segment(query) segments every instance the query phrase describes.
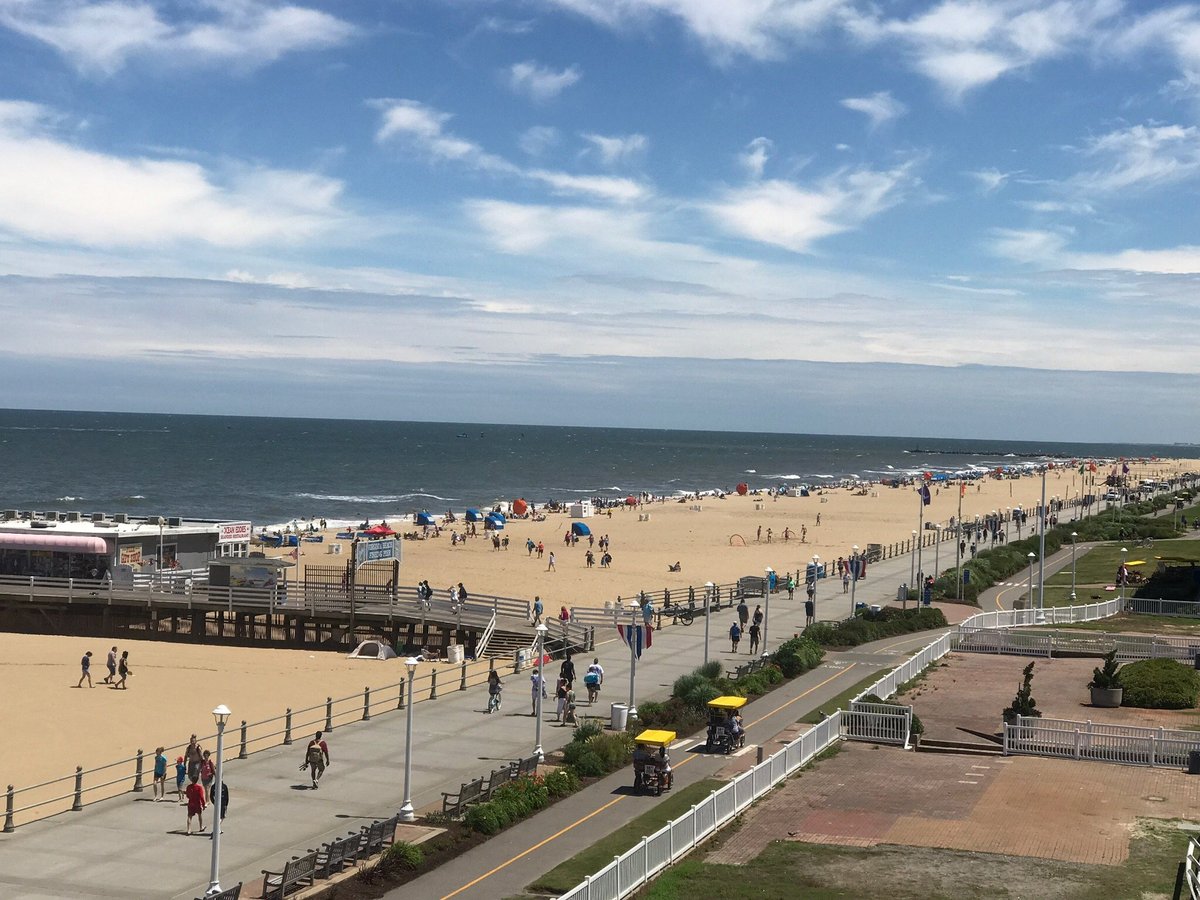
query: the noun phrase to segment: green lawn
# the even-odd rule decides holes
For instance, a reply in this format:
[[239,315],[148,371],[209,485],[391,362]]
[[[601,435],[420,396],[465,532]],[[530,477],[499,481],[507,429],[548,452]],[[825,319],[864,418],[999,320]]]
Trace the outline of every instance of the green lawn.
[[886,897],[890,900],[983,900],[1038,897],[1047,900],[1112,900],[1116,898],[1171,897],[1177,866],[1185,854],[1189,834],[1168,822],[1141,819],[1126,862],[1119,866],[1073,864],[1041,859],[882,845],[870,848],[853,848],[785,841],[772,843],[750,864],[738,866],[706,864],[702,858],[689,858],[668,870],[636,896],[650,900],[733,900],[737,898],[803,898],[809,900]]
[[798,721],[803,723],[816,724],[824,718],[823,714],[831,714],[838,709],[845,709],[853,698],[880,679],[886,673],[880,670],[866,676],[837,695],[802,717]]
[[1085,622],[1055,625],[1054,628],[1064,628],[1113,632],[1135,632],[1182,636],[1200,635],[1200,621],[1182,617],[1162,616],[1122,613],[1108,618]]
[[610,834],[600,839],[597,843],[551,870],[525,889],[534,894],[562,894],[573,888],[621,854],[681,815],[725,783],[715,779],[706,779],[692,785],[669,792],[648,811]]

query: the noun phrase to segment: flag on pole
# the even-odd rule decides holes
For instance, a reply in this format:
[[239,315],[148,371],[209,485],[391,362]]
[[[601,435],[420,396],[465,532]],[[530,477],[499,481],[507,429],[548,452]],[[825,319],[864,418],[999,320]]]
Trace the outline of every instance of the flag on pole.
[[652,625],[622,625],[618,624],[617,628],[622,641],[633,648],[636,657],[640,659],[644,649],[648,649],[652,643]]
[[1089,472],[1094,473],[1098,472],[1098,467],[1094,461],[1089,463],[1088,468]]
[[1123,463],[1122,466],[1122,474],[1128,474],[1130,470],[1128,464]]
[[930,505],[931,501],[931,494],[928,485],[923,484],[919,490],[922,502],[924,506]]

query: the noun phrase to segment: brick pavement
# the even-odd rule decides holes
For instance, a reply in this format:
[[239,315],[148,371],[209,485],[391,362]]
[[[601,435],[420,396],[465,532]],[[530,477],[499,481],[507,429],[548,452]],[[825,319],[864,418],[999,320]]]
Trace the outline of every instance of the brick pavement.
[[1128,857],[1130,839],[1139,817],[1196,819],[1200,814],[1200,781],[1176,771],[1035,758],[978,757],[912,753],[860,743],[845,743],[838,755],[795,778],[746,813],[741,828],[707,858],[712,863],[746,864],[774,840],[792,840],[849,846],[893,844],[1033,857],[1091,864],[1119,864]]

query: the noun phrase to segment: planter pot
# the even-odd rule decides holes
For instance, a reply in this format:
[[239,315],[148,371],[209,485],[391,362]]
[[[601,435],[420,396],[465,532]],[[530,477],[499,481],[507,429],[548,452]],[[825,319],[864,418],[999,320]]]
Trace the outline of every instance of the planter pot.
[[1116,708],[1121,706],[1123,697],[1123,687],[1111,688],[1104,688],[1090,687],[1091,701],[1091,705],[1095,707],[1106,708]]

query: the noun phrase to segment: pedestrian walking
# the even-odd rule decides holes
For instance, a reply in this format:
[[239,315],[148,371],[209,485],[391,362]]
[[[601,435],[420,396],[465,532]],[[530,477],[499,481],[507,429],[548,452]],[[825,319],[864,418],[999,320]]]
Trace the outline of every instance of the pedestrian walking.
[[117,668],[118,648],[114,645],[107,654],[106,663],[108,674],[102,681],[106,684],[112,684],[116,678],[117,672]]
[[738,620],[741,628],[744,629],[747,625],[749,621],[749,610],[744,598],[738,603],[737,610]]
[[213,785],[215,778],[215,762],[211,757],[210,751],[204,750],[200,769],[200,782],[204,789],[207,801],[211,804],[213,801]]
[[536,668],[530,676],[531,684],[531,716],[536,716],[538,711],[538,704],[539,696],[543,699],[547,698],[547,693],[544,678],[540,668]]
[[322,736],[322,732],[318,731],[306,747],[304,762],[300,766],[301,771],[308,768],[311,780],[311,789],[316,790],[326,768],[331,763],[328,745]]
[[793,600],[796,586],[794,575],[789,574],[786,584],[789,602]]
[[128,661],[128,651],[123,651],[117,665],[117,673],[119,679],[112,689],[127,689],[126,680],[132,673]]
[[203,751],[199,743],[195,734],[192,734],[184,755],[187,766],[187,773],[189,778],[199,779],[199,774],[200,766],[203,760]]
[[165,790],[168,760],[165,754],[165,748],[161,746],[156,749],[155,753],[153,773],[153,797],[155,803],[165,799]]
[[843,591],[844,594],[849,592],[849,589],[851,578],[849,571],[844,572],[842,577]]
[[584,677],[584,683],[587,690],[589,705],[593,705],[598,697],[600,693],[604,678],[604,671],[597,656],[588,667]]
[[732,652],[737,654],[739,645],[742,634],[742,630],[738,622],[735,621],[730,629],[729,634],[732,646]]
[[183,756],[178,756],[175,765],[177,801],[182,804],[185,800],[184,793],[184,786],[186,779],[187,767]]
[[814,624],[815,620],[815,601],[810,598],[805,603],[806,627]]
[[573,687],[574,682],[576,679],[576,672],[571,653],[567,651],[561,664],[559,676],[567,681],[569,688]]
[[81,659],[81,676],[77,684],[77,688],[81,688],[84,680],[86,679],[90,688],[94,687],[90,674],[90,670],[92,651],[87,651]]
[[556,720],[560,723],[565,723],[566,714],[567,696],[569,689],[569,685],[565,678],[560,677],[557,682],[556,687]]
[[749,654],[754,655],[758,650],[761,627],[758,622],[753,622],[748,630],[749,638]]
[[499,711],[501,707],[501,698],[503,687],[502,682],[497,671],[493,669],[489,672],[488,679],[488,687],[489,697],[487,711],[488,714]]
[[550,551],[548,561],[547,571],[556,571],[556,559],[554,551]]
[[533,618],[532,623],[535,627],[541,623],[544,608],[540,596],[536,596],[533,605]]
[[761,626],[764,619],[764,614],[761,605],[756,605],[752,620],[753,625]]
[[649,627],[652,623],[654,611],[651,601],[643,592],[643,603],[641,608],[644,624]]
[[206,803],[205,790],[199,785],[197,777],[192,776],[185,792],[187,804],[187,816],[186,833],[190,835],[192,831],[192,818],[197,817],[200,832],[204,832],[203,813]]

